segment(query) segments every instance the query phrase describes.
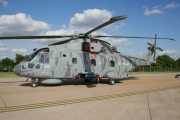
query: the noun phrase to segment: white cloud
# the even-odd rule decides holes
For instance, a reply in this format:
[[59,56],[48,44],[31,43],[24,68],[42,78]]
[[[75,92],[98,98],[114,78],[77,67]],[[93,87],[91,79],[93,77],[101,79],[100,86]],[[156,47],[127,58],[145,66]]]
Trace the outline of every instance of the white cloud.
[[1,59],[7,58],[7,56],[1,56]]
[[23,13],[17,13],[19,14],[11,15],[1,15],[0,18],[0,34],[1,36],[18,35],[37,35],[41,34],[45,31],[50,29],[50,25],[47,24],[47,23],[40,21],[33,20],[30,16]]
[[[49,31],[44,35],[74,35],[72,34],[78,35],[79,33],[83,33],[88,31],[91,29],[83,28],[71,27],[69,28],[63,29],[51,31]],[[130,46],[132,44],[128,39],[124,38],[118,39],[106,37],[102,37],[104,38],[97,38],[108,42],[112,45],[115,46],[121,45],[126,46]],[[51,40],[47,39],[42,39],[34,40],[32,41],[41,42],[47,44],[49,44],[63,40],[68,39],[70,38],[63,38],[61,39],[55,39]],[[97,35],[108,36],[110,36],[110,35],[105,33],[101,31],[96,31],[91,34],[95,36]]]
[[18,54],[20,54],[25,55],[27,51],[27,49],[25,48],[14,48],[10,50],[12,51],[11,52]]
[[[13,15],[1,15],[0,18],[0,34],[1,36],[18,35],[41,35],[39,34],[48,35],[71,35],[75,34],[84,33],[92,29],[93,28],[87,28],[87,26],[89,27],[93,27],[101,24],[107,21],[112,17],[112,13],[107,10],[91,9],[87,9],[89,10],[86,10],[82,13],[76,13],[71,19],[69,23],[69,27],[68,27],[64,25],[61,26],[61,29],[57,30],[46,31],[51,28],[50,27],[47,23],[40,21],[33,20],[30,16],[22,13],[20,13]],[[107,38],[104,40],[111,40],[113,45],[117,45],[121,44],[125,46],[129,46],[131,44],[128,40],[124,39],[117,39]],[[42,39],[34,40],[32,41],[40,42],[44,44],[48,44],[62,40],[66,39],[70,39],[68,38],[63,38],[61,39]],[[102,32],[96,32],[96,31],[92,33],[95,35],[108,35]],[[122,23],[118,26],[115,27],[117,28],[121,28],[126,25],[124,24],[126,23]]]
[[[86,28],[84,28],[70,27],[68,28],[64,28],[57,30],[48,31],[43,35],[74,35],[72,34],[78,35],[80,33],[85,33],[83,32],[90,30]],[[60,41],[65,40],[70,38],[59,38],[57,39],[50,39],[52,40],[48,39],[40,39],[36,40],[38,39],[33,40],[33,41],[42,43],[49,44]]]
[[162,52],[157,53],[160,55],[168,55],[172,58],[176,60],[180,58],[180,51],[178,50],[166,50]]
[[120,25],[115,26],[115,28],[120,29],[126,25],[125,23],[120,23]]
[[149,10],[146,6],[144,14],[148,16],[154,14],[162,14],[164,12],[159,9],[157,9]]
[[3,56],[1,55],[6,55],[10,50],[8,49],[10,48],[5,45],[6,44],[0,43],[0,55]]
[[[97,39],[103,40],[108,42],[113,46],[117,46],[122,45],[126,47],[131,45],[133,43],[128,40],[129,39],[123,38],[117,38],[105,37],[101,37],[103,38],[99,38]],[[96,32],[94,32],[93,35],[96,35],[94,36],[99,35],[102,36],[100,35],[105,36],[110,36],[110,35],[100,31]]]
[[[27,49],[26,48],[13,48],[10,50],[10,48],[6,45],[2,43],[0,43],[0,59],[2,59],[8,57],[9,55],[8,54],[11,52],[16,54],[22,54],[22,55],[26,55],[27,54]],[[8,55],[8,56],[7,55]]]
[[[79,33],[83,33],[87,32],[93,28],[87,28],[87,26],[92,27],[99,25],[109,20],[112,16],[111,12],[110,12],[106,10],[92,9],[87,9],[89,10],[85,10],[82,14],[78,13],[76,13],[74,17],[72,17],[69,23],[70,23],[69,27],[67,27],[63,25],[62,26],[60,30],[54,30],[46,32],[45,35],[74,35],[72,34],[78,35]],[[104,40],[111,43],[111,44],[116,46],[122,44],[120,45],[127,46],[133,44],[126,39],[121,39],[105,38],[101,38]],[[70,39],[68,38],[62,38],[60,39],[47,40],[49,39],[34,40],[34,41],[39,42],[43,42],[47,44],[48,44],[59,41],[67,39]],[[111,36],[103,32],[99,31],[95,31],[91,34],[94,35],[106,35]],[[115,26],[115,28],[119,28],[118,29],[123,27],[127,24],[124,23],[122,23],[118,26]]]
[[126,47],[131,45],[133,43],[127,40],[129,39],[123,38],[119,39],[115,39],[109,38],[110,39],[106,41],[109,41],[113,46],[117,46],[122,45]]
[[75,26],[83,26],[94,27],[103,23],[109,20],[112,16],[111,12],[110,12],[106,10],[92,9],[87,9],[89,10],[85,10],[82,14],[80,13],[76,13],[74,17],[72,17],[70,21],[70,25]]
[[8,2],[5,0],[0,0],[0,3],[5,7],[7,7],[8,6]]
[[180,4],[177,4],[174,2],[170,4],[165,5],[167,6],[161,7],[161,5],[159,5],[152,8],[154,9],[151,9],[151,10],[146,7],[148,6],[143,6],[143,8],[145,8],[144,14],[148,16],[154,14],[162,14],[163,13],[163,9],[174,9],[180,7]]
[[180,7],[180,4],[176,4],[174,1],[173,3],[169,4],[164,7],[164,9],[174,9],[178,7]]
[[[21,13],[20,13],[13,15],[1,15],[0,18],[0,36],[17,35],[66,35],[71,35],[75,34],[84,33],[90,30],[95,26],[99,25],[107,21],[112,17],[112,13],[107,10],[91,9],[87,9],[89,10],[86,10],[82,13],[76,13],[71,19],[69,23],[69,27],[65,25],[61,25],[61,29],[46,31],[50,29],[50,25],[42,21],[37,21],[33,19],[28,15]],[[119,45],[128,46],[132,44],[128,39],[123,39],[107,38],[103,38],[101,39],[111,43],[112,45],[117,46]],[[70,39],[68,38],[64,38],[60,39],[43,39],[33,40],[33,41],[42,43],[45,45],[60,41],[66,39]],[[18,48],[14,48],[10,50],[9,51],[13,53],[24,54],[27,52],[27,49]],[[91,34],[96,35],[109,35],[105,33],[100,31],[96,31]],[[121,28],[126,25],[124,24],[126,23],[122,23],[118,26],[114,26],[117,28]]]
[[9,48],[7,47],[1,47],[0,50],[1,55],[5,55],[9,52]]
[[6,47],[6,45],[2,43],[0,43],[0,47]]
[[161,5],[153,7],[153,9],[157,9],[161,7]]
[[81,28],[71,27],[70,28],[66,28],[58,30],[50,31],[46,32],[45,35],[69,35],[78,34],[83,32],[88,29],[84,28]]
[[128,55],[134,57],[143,58],[143,57],[145,53],[138,51],[130,51],[126,50],[128,51],[119,51],[123,54]]
[[62,25],[61,28],[66,28],[66,25]]

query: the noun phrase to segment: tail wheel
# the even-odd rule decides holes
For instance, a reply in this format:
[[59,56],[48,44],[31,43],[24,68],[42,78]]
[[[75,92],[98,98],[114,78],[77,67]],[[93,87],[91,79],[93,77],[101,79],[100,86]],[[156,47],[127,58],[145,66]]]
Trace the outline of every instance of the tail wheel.
[[109,79],[109,83],[110,85],[114,85],[115,83],[115,81],[111,79]]

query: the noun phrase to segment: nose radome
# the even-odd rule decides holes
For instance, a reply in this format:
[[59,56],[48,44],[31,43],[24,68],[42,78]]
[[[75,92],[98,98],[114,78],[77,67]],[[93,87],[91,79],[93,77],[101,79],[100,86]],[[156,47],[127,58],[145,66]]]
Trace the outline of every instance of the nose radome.
[[19,64],[15,66],[13,70],[15,74],[20,76],[21,70],[21,64]]

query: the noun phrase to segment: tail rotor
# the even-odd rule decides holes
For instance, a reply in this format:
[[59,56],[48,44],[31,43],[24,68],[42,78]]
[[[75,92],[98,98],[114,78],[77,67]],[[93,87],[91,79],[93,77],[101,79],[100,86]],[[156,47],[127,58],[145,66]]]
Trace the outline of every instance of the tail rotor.
[[161,50],[159,51],[163,51],[164,50],[156,45],[157,34],[155,34],[155,37],[154,44],[152,44],[148,42],[147,43],[150,47],[148,48],[152,51],[152,55],[154,52],[153,61],[157,61],[155,60],[156,58],[156,49]]

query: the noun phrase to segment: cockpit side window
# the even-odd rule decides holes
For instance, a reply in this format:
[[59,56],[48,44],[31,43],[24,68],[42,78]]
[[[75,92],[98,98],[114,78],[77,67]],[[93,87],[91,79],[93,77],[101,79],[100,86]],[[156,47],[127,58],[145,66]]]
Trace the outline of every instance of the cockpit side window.
[[47,54],[49,53],[45,54],[45,63],[49,63],[49,54]]
[[49,53],[41,53],[39,60],[40,63],[49,63]]
[[[40,49],[34,52],[27,57],[24,61],[27,62],[38,62],[34,59],[37,59],[38,55],[42,52],[49,53],[49,48],[43,48],[41,49]],[[49,55],[49,54],[48,53],[48,55]],[[49,58],[49,57],[48,56],[48,58]]]
[[44,63],[44,55],[43,53],[40,57],[39,61],[40,63]]

